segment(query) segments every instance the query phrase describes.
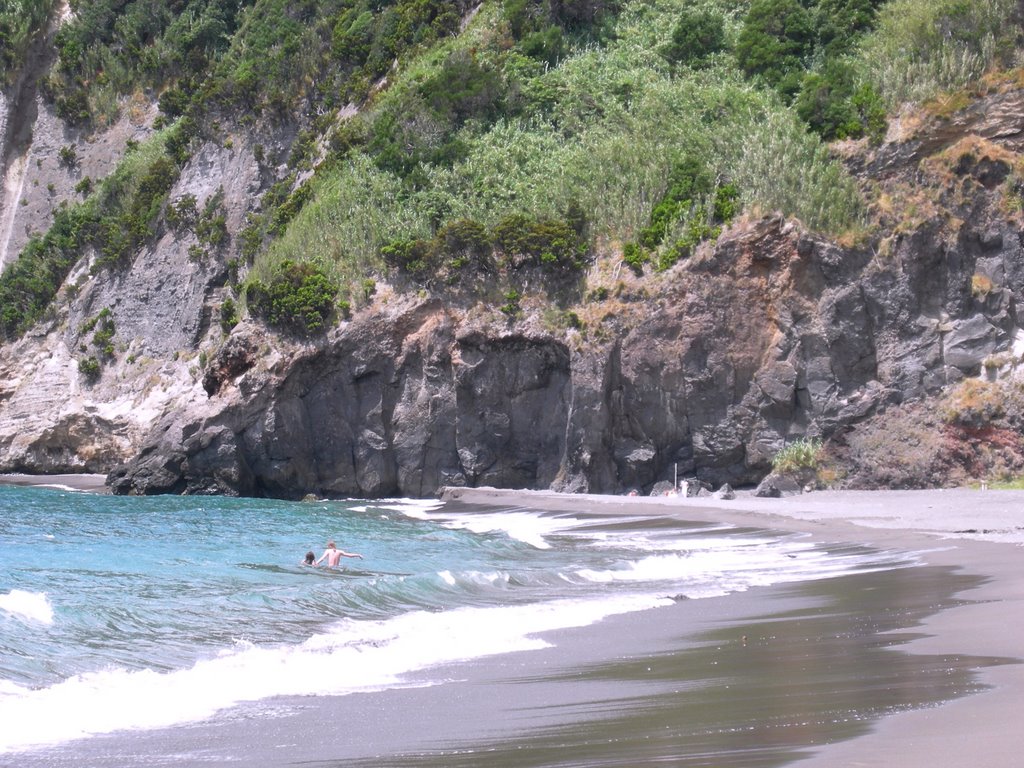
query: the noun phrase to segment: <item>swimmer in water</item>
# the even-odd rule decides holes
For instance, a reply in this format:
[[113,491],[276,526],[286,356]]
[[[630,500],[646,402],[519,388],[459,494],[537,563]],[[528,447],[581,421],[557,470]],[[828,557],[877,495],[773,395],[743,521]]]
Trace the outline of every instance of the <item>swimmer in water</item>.
[[338,567],[342,557],[346,557],[363,559],[363,555],[356,553],[350,553],[337,549],[334,541],[332,540],[327,542],[327,548],[323,554],[315,563],[317,566],[326,559],[328,567]]

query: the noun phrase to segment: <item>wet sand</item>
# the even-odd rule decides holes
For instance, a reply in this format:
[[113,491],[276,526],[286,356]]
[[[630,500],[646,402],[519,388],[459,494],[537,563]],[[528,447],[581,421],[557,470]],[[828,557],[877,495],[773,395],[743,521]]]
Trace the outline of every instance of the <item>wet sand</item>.
[[739,498],[732,500],[567,496],[552,493],[454,489],[445,497],[468,510],[515,505],[582,514],[665,514],[687,519],[811,533],[818,540],[921,553],[922,565],[877,573],[754,589],[746,593],[689,601],[550,635],[548,649],[496,656],[434,670],[409,680],[408,688],[333,698],[290,697],[246,705],[206,722],[156,731],[114,734],[1,761],[0,765],[39,766],[209,765],[237,762],[252,766],[586,766],[632,766],[649,762],[725,768],[872,766],[1001,768],[1019,765],[1024,746],[1018,711],[1024,688],[1024,493],[987,491],[820,493],[782,499]]
[[[1021,764],[1024,753],[1024,731],[1020,727],[1020,706],[1024,695],[1024,621],[1024,491],[949,489],[918,491],[819,492],[777,499],[761,499],[742,493],[735,499],[589,497],[588,508],[614,514],[624,509],[657,508],[686,519],[714,521],[806,532],[821,540],[857,542],[884,549],[925,550],[926,563],[981,577],[982,582],[960,593],[963,603],[940,611],[922,620],[919,636],[902,647],[910,653],[1003,658],[1018,662],[980,668],[977,679],[988,689],[944,704],[885,716],[863,736],[818,748],[799,764],[804,768],[833,768],[837,766],[923,768],[1012,768]],[[524,503],[534,507],[570,510],[586,498],[539,492],[518,492]],[[506,491],[454,489],[447,496],[475,503],[495,503]]]

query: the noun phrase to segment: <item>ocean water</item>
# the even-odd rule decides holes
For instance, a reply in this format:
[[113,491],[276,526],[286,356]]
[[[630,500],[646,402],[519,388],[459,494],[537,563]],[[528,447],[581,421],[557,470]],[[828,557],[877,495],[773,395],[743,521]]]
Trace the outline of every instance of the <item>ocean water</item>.
[[[238,705],[284,695],[344,695],[407,686],[404,674],[428,672],[447,663],[545,646],[544,631],[589,625],[602,619],[687,599],[726,595],[762,586],[906,567],[914,563],[913,554],[820,544],[798,534],[683,522],[656,514],[633,517],[543,512],[522,508],[476,510],[413,500],[296,502],[210,497],[123,498],[52,489],[0,487],[0,755],[130,729],[153,729],[203,720]],[[328,538],[365,559],[344,559],[340,570],[299,565],[307,549],[320,555]]]

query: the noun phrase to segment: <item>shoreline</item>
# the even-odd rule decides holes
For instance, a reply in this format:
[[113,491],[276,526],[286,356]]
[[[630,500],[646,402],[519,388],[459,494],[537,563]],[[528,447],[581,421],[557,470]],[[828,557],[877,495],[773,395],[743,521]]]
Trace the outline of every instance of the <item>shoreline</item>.
[[860,768],[930,768],[940,765],[944,768],[1016,768],[1024,751],[1024,734],[1019,727],[1019,705],[1024,696],[1024,550],[1024,491],[953,489],[912,491],[825,491],[767,500],[742,493],[730,501],[705,498],[575,496],[551,492],[448,488],[441,498],[484,506],[521,503],[545,510],[605,514],[651,511],[698,522],[722,522],[806,533],[820,539],[858,543],[882,549],[923,550],[926,563],[982,576],[986,582],[960,595],[964,603],[937,612],[920,623],[920,636],[901,647],[907,653],[1001,657],[1015,662],[977,670],[978,679],[989,689],[932,707],[890,714],[873,724],[867,734],[821,747],[799,763],[804,768],[831,768],[856,765]]
[[[449,488],[440,498],[473,508],[522,506],[552,512],[595,515],[667,515],[694,522],[721,523],[802,533],[823,541],[921,553],[923,564],[981,578],[905,633],[912,639],[897,645],[900,653],[950,659],[950,671],[963,658],[1000,660],[1004,663],[973,665],[975,679],[987,689],[916,709],[891,712],[866,724],[862,732],[830,744],[815,744],[787,762],[813,768],[844,766],[920,768],[1010,768],[1019,765],[1024,743],[1017,713],[1024,690],[1024,499],[1024,491],[978,491],[966,489],[911,491],[817,492],[778,499],[762,499],[741,491],[735,499],[574,495],[543,491]],[[468,712],[515,744],[514,728],[529,733],[529,713],[551,705],[543,697],[556,689],[542,686],[509,723],[494,694],[525,690],[516,677],[520,669],[546,669],[539,651],[483,659],[449,668],[447,685],[397,689],[338,698],[299,698],[257,703],[213,721],[160,731],[113,734],[51,751],[39,765],[115,765],[141,755],[181,754],[182,744],[220,744],[221,755],[247,752],[249,740],[267,739],[268,749],[292,740],[287,762],[297,759],[312,765],[335,765],[334,760],[367,760],[382,743],[394,748],[395,766],[403,745],[416,750],[412,735],[430,733],[441,746],[455,744],[468,713],[449,698],[476,697]],[[626,655],[636,646],[645,652],[670,636],[680,607],[649,611],[643,640],[634,635],[636,618],[624,618],[561,633],[559,647],[548,652],[552,669],[575,659],[578,647]],[[4,475],[0,484],[67,487],[94,492],[103,487],[102,476],[76,475],[44,476]],[[338,729],[336,722],[354,726],[365,752],[328,758],[316,749],[324,735]],[[756,600],[697,601],[709,615],[706,626],[728,626],[744,611],[756,616]],[[198,747],[189,765],[209,762],[209,755]],[[729,605],[729,612],[713,616],[719,605]],[[253,765],[279,765],[273,759]]]
[[0,474],[0,486],[4,485],[24,487],[44,487],[99,494],[110,493],[106,487],[106,475],[81,473],[34,475],[15,473]]

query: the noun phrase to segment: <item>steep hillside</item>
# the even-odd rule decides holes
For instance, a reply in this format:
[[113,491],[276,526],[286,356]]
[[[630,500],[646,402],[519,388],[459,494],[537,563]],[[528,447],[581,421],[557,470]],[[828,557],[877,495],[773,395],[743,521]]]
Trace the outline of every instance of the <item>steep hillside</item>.
[[271,494],[429,495],[445,483],[608,491],[651,486],[678,471],[714,483],[756,483],[788,444],[811,447],[819,483],[921,485],[1017,474],[1024,466],[1012,373],[1020,359],[1016,307],[1024,268],[1019,231],[1022,86],[1016,64],[1018,4],[756,0],[750,3],[609,2],[360,3],[196,1],[172,5],[81,0],[73,14],[25,46],[2,106],[5,129],[5,174],[22,178],[4,197],[6,268],[0,280],[0,468],[21,471],[110,471],[115,491]]

